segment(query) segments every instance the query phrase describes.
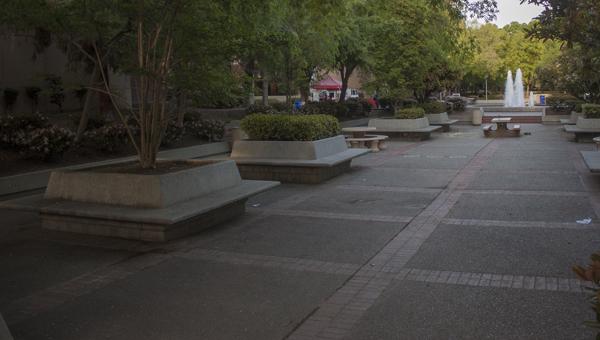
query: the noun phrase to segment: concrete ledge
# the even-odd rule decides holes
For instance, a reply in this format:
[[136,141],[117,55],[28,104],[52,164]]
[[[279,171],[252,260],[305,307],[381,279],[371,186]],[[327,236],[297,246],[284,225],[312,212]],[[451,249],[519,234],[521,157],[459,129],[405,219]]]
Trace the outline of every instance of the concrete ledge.
[[242,182],[234,161],[214,161],[190,160],[185,162],[193,167],[174,172],[153,175],[143,174],[100,172],[100,170],[58,171],[52,173],[45,193],[45,199],[60,199],[83,202],[128,206],[144,208],[160,208],[205,195],[212,192],[238,185]]
[[[243,179],[254,179],[278,181],[287,183],[310,184],[318,184],[335,177],[350,170],[351,166],[351,159],[350,159],[332,166],[325,167],[303,166],[281,165],[253,164],[238,164],[238,168]],[[365,149],[364,152],[370,152]]]
[[411,119],[382,118],[369,120],[368,126],[377,128],[377,132],[384,131],[413,131],[426,128],[430,126],[428,118],[424,117],[425,118]]
[[13,338],[10,333],[8,328],[1,314],[0,315],[0,339],[5,340],[13,340]]
[[149,241],[165,241],[197,232],[238,216],[245,212],[245,201],[251,196],[279,185],[277,182],[255,181],[242,181],[240,185],[208,194],[201,197],[183,202],[162,209],[149,209],[93,203],[79,202],[57,199],[47,200],[41,195],[35,195],[0,203],[0,207],[21,210],[35,210],[40,212],[43,227],[49,229],[88,234]]
[[593,138],[600,136],[600,128],[593,129],[589,129],[581,128],[576,125],[565,125],[563,128],[565,132],[574,134],[576,142],[587,141],[591,142]]
[[[0,177],[0,195],[6,195],[21,192],[45,188],[53,171],[62,171],[83,169],[113,164],[135,161],[137,158],[133,156],[91,163],[82,164],[58,168],[43,170],[10,176]],[[165,151],[159,152],[158,157],[164,159],[189,159],[205,157],[229,152],[230,148],[228,142],[218,142]]]
[[429,139],[431,137],[431,133],[435,131],[440,130],[444,127],[440,126],[431,126],[431,125],[427,127],[419,129],[411,130],[389,130],[377,129],[377,133],[389,136],[391,138],[401,138],[406,139],[417,140],[421,141]]
[[581,154],[585,164],[592,173],[600,173],[600,152],[596,151],[580,151]]

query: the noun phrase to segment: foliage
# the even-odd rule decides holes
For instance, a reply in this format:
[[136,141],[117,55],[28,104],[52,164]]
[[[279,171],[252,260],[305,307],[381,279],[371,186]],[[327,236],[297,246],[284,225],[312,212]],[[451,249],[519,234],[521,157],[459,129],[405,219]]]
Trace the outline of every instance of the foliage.
[[319,102],[308,102],[302,107],[300,111],[305,114],[321,114],[332,115],[338,118],[343,118],[349,116],[349,108],[345,104],[331,101],[321,101]]
[[39,96],[42,89],[36,86],[25,87],[25,92],[27,96],[31,102],[32,106],[32,113],[33,113],[38,110],[39,100]]
[[432,101],[434,102],[427,102],[419,105],[425,111],[425,113],[432,114],[437,114],[442,113],[447,111],[447,107],[445,103],[437,101]]
[[336,118],[329,115],[282,115],[260,114],[255,114],[245,117],[241,122],[241,128],[249,135],[250,139],[257,140],[286,141],[312,141],[331,137],[339,134],[340,128],[339,122]]
[[574,96],[561,94],[553,94],[546,98],[546,104],[556,111],[560,111],[569,112],[574,111],[581,112],[581,105],[585,103],[585,101],[575,98]]
[[446,100],[448,102],[451,104],[451,107],[453,111],[464,111],[466,107],[466,101],[463,99],[459,97],[447,97]]
[[13,107],[17,100],[19,92],[15,89],[11,88],[5,88],[3,94],[4,105],[5,111],[6,112],[12,111]]
[[367,116],[371,109],[371,105],[367,100],[363,99],[349,99],[344,102],[344,103],[348,110],[350,116]]
[[70,130],[53,126],[37,129],[36,129],[28,133],[20,133],[16,141],[19,146],[22,153],[31,158],[38,158],[47,161],[52,161],[60,159],[63,155],[73,144],[75,135]]
[[179,126],[175,121],[171,120],[168,122],[161,140],[161,146],[170,146],[174,144],[182,139],[185,133],[185,126]]
[[419,107],[414,107],[416,108],[407,108],[398,110],[394,117],[397,119],[416,119],[423,118],[425,117],[425,113],[424,109]]
[[106,153],[113,153],[121,149],[127,142],[128,137],[127,128],[121,124],[108,124],[95,129],[86,131],[84,134],[83,143],[96,150]]
[[270,105],[257,104],[253,104],[248,107],[246,111],[248,114],[257,113],[269,113],[273,114],[279,112]]
[[17,140],[22,135],[27,135],[33,131],[33,130],[47,128],[51,126],[47,117],[41,115],[23,116],[19,116],[17,117],[9,115],[0,119],[0,147],[9,148],[18,148],[22,146]]
[[[595,320],[585,322],[586,325],[593,328],[598,329],[600,328],[600,253],[596,252],[590,256],[591,262],[586,268],[576,265],[572,268],[574,272],[580,280],[593,283],[594,287],[590,289],[593,293],[590,299],[591,306],[595,313]],[[600,333],[598,333],[596,338],[600,337]]]
[[289,104],[285,102],[275,101],[273,101],[270,105],[272,106],[275,111],[280,112],[288,112],[288,113],[292,111],[292,105],[290,102]]
[[65,100],[65,96],[64,89],[61,77],[53,75],[48,75],[45,80],[48,87],[47,92],[48,90],[48,95],[50,99],[50,103],[51,103],[57,106],[60,113],[62,110],[63,104]]
[[600,104],[583,104],[582,107],[582,111],[586,119],[587,118],[593,118],[597,119],[600,118]]
[[83,102],[85,98],[88,91],[88,89],[84,87],[80,87],[80,88],[73,90],[73,93],[78,100],[81,106],[83,106]]
[[197,117],[193,117],[185,121],[186,131],[201,139],[210,141],[209,142],[221,140],[224,136],[225,132],[225,125],[223,121],[217,120],[202,119]]

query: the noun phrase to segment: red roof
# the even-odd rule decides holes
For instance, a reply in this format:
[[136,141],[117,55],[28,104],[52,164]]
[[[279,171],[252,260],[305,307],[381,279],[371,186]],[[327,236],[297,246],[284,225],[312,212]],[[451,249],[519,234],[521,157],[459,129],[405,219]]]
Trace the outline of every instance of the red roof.
[[326,77],[311,87],[317,90],[341,90],[342,86],[341,82],[332,78],[331,76],[327,75]]

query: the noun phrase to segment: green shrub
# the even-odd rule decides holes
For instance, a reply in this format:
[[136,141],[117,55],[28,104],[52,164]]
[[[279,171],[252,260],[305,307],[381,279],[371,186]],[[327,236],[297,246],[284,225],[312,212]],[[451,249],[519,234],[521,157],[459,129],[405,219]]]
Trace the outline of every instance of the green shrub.
[[347,107],[349,116],[367,116],[371,109],[371,106],[366,99],[348,99],[342,104]]
[[446,102],[450,103],[453,111],[464,111],[466,107],[466,101],[459,97],[447,97],[446,100]]
[[249,106],[246,111],[248,114],[259,113],[277,113],[277,111],[270,105],[264,105],[260,103],[256,103]]
[[285,102],[274,101],[270,103],[271,108],[277,112],[281,112],[286,113],[292,112],[292,108],[293,106],[294,105],[285,103]]
[[225,125],[223,121],[217,120],[209,120],[193,117],[185,121],[186,132],[187,132],[199,138],[210,141],[222,140],[225,132]]
[[92,130],[86,131],[84,134],[84,144],[96,150],[107,153],[113,153],[128,144],[128,135],[126,127],[121,124],[108,124]]
[[174,120],[170,120],[167,124],[163,133],[161,141],[161,146],[170,146],[174,144],[182,139],[185,133],[185,126],[179,126]]
[[16,141],[17,137],[23,134],[27,134],[34,130],[49,127],[50,125],[48,118],[41,115],[21,116],[17,117],[9,115],[0,119],[0,147],[9,148],[20,148],[22,145]]
[[17,142],[21,147],[21,152],[30,158],[42,159],[46,161],[50,161],[60,159],[63,155],[73,144],[75,136],[70,130],[53,126],[44,128],[36,129],[28,133],[20,133]]
[[241,121],[241,128],[249,135],[250,139],[255,140],[286,141],[312,141],[339,135],[340,127],[338,120],[334,117],[327,115],[288,115],[254,114],[246,117]]
[[5,112],[12,111],[12,110],[17,100],[19,93],[19,91],[15,89],[11,88],[5,88],[4,90],[3,97]]
[[547,98],[546,103],[549,106],[555,111],[564,112],[569,112],[573,111],[580,112],[582,111],[576,111],[581,109],[581,105],[585,103],[585,101],[578,99],[574,96],[563,94],[553,94]]
[[420,105],[421,109],[422,107],[426,114],[436,114],[443,113],[447,111],[447,107],[446,103],[438,101],[432,101],[434,102],[429,102],[421,104]]
[[582,107],[582,111],[584,114],[585,118],[593,118],[597,119],[600,118],[600,105],[596,104],[583,104]]
[[332,115],[338,118],[348,117],[350,111],[348,107],[343,103],[336,102],[332,101],[323,101],[319,102],[308,102],[301,108],[300,112],[307,114],[319,114]]
[[399,110],[398,111],[395,115],[395,118],[400,119],[416,119],[425,117],[425,112],[422,108],[418,107],[416,108],[407,108]]

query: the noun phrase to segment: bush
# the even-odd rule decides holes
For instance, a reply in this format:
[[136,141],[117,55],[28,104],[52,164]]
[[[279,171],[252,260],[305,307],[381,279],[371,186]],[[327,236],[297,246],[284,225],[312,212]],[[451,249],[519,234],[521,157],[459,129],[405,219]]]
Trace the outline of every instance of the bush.
[[248,114],[257,113],[277,113],[277,111],[270,105],[265,105],[258,103],[256,103],[249,106],[246,111]]
[[163,134],[161,141],[161,146],[169,146],[174,144],[182,139],[185,133],[185,126],[178,126],[176,122],[172,120],[168,121],[168,122]]
[[84,132],[84,143],[94,149],[102,152],[113,153],[123,147],[128,141],[128,135],[126,127],[121,124],[109,124],[96,129],[91,130]]
[[29,133],[21,133],[19,139],[18,137],[17,142],[21,147],[22,152],[31,158],[39,158],[47,161],[60,159],[63,155],[73,144],[75,136],[70,130],[53,126],[34,130]]
[[349,108],[345,104],[337,102],[331,101],[323,101],[321,102],[308,102],[301,108],[300,112],[306,114],[319,115],[317,114],[332,115],[338,118],[343,118],[349,116]]
[[48,75],[45,80],[48,87],[48,91],[50,99],[50,103],[51,103],[57,106],[60,112],[62,112],[62,107],[65,100],[65,96],[63,84],[61,76]]
[[443,113],[447,111],[447,107],[446,103],[438,101],[432,101],[434,102],[429,102],[421,104],[420,107],[428,114],[436,114]]
[[396,120],[397,119],[416,119],[425,117],[425,112],[422,108],[418,107],[416,108],[408,108],[399,110],[395,115]]
[[31,116],[19,116],[21,117],[8,116],[0,119],[0,147],[13,148],[18,148],[21,146],[16,140],[18,136],[20,139],[22,134],[27,135],[32,131],[37,129],[46,128],[50,126],[48,118],[41,115],[35,115]]
[[18,90],[11,88],[5,88],[3,93],[4,107],[6,112],[11,111],[12,111],[13,107],[17,100],[19,94]]
[[582,112],[576,110],[581,110],[581,105],[585,103],[585,102],[575,97],[570,95],[560,94],[553,94],[547,98],[546,103],[549,106],[555,111],[564,112],[572,112],[570,111]]
[[338,135],[340,130],[339,121],[334,117],[327,115],[282,115],[260,114],[255,114],[245,117],[241,122],[241,128],[249,135],[250,139],[257,140],[280,141],[310,141],[322,139]]
[[600,105],[596,104],[583,104],[582,107],[582,111],[584,114],[585,118],[592,118],[596,119],[600,118]]
[[270,105],[273,109],[274,110],[278,112],[282,112],[287,113],[292,112],[293,104],[288,104],[284,102],[274,101],[270,103]]
[[446,100],[446,102],[450,103],[453,111],[464,111],[466,107],[466,101],[459,97],[447,97]]
[[208,140],[209,142],[223,139],[225,131],[225,125],[223,121],[217,120],[209,120],[197,118],[192,118],[185,122],[186,131],[201,139]]
[[348,99],[342,104],[345,105],[348,109],[348,114],[351,116],[356,116],[358,115],[363,116],[367,116],[371,109],[371,106],[367,100],[363,99]]

